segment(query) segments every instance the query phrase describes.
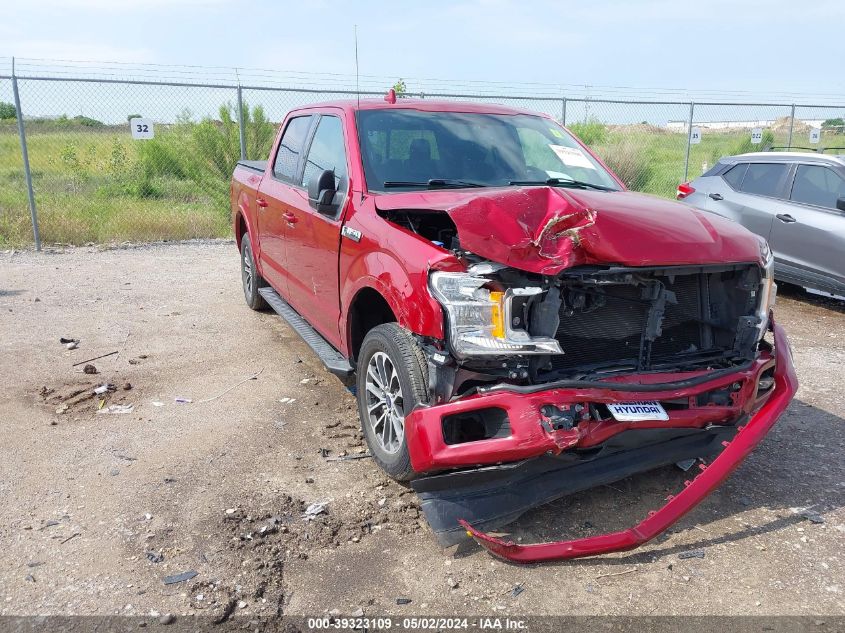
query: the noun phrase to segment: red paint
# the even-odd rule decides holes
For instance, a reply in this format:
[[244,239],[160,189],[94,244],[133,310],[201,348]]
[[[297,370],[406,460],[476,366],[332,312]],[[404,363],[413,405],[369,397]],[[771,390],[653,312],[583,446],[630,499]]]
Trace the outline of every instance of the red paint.
[[511,561],[525,563],[567,559],[633,549],[653,539],[683,517],[726,479],[763,438],[786,408],[797,390],[798,383],[786,334],[780,326],[774,325],[777,360],[774,392],[732,440],[727,443],[720,455],[691,481],[685,483],[685,488],[675,495],[659,510],[650,512],[645,519],[632,528],[612,533],[574,540],[524,545],[490,536],[475,529],[465,521],[460,522],[478,543],[496,555]]
[[[520,394],[507,391],[469,397],[443,405],[417,408],[405,417],[406,434],[412,466],[416,472],[427,472],[460,467],[487,465],[536,457],[545,453],[558,454],[570,448],[586,448],[600,444],[614,435],[633,428],[702,428],[712,424],[727,424],[762,404],[754,399],[759,375],[773,364],[773,356],[762,354],[750,369],[713,380],[691,388],[652,392],[634,392],[609,389],[552,389],[532,394]],[[628,402],[658,400],[675,400],[680,398],[690,398],[689,409],[668,410],[669,421],[626,422],[604,421],[583,421],[573,429],[548,432],[540,425],[540,410],[545,404],[567,407],[572,404]],[[443,439],[442,420],[445,416],[489,407],[501,408],[507,412],[511,429],[511,436],[451,445],[447,445]],[[742,385],[732,406],[697,406],[693,399],[698,394],[729,385],[736,381]],[[616,382],[647,384],[687,379],[697,376],[703,372],[683,372],[685,373],[632,375],[617,378]]]

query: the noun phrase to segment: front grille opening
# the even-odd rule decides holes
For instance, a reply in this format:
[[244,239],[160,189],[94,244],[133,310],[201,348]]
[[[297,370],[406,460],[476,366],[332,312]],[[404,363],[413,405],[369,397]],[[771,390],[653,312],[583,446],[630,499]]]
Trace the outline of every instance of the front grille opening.
[[442,427],[444,442],[448,445],[452,445],[490,439],[507,437],[512,435],[506,410],[496,407],[490,407],[469,412],[454,414],[443,418]]
[[553,374],[566,375],[578,370],[629,369],[635,371],[659,370],[677,363],[708,362],[715,359],[748,356],[753,350],[737,349],[738,331],[743,319],[754,315],[760,270],[755,265],[734,265],[729,268],[688,268],[649,270],[624,268],[624,273],[600,270],[573,274],[571,279],[562,277],[559,321],[555,335],[565,354],[551,356],[546,370]]

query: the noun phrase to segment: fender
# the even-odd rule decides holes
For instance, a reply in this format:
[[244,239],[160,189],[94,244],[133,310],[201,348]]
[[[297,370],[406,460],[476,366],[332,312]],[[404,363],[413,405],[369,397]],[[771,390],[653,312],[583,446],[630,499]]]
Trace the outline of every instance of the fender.
[[236,235],[238,216],[243,217],[246,227],[246,233],[249,237],[253,252],[253,258],[259,274],[263,275],[263,270],[261,254],[261,246],[260,241],[257,237],[257,229],[255,226],[254,214],[250,213],[250,201],[246,191],[242,190],[238,194],[237,209],[233,219],[233,225]]

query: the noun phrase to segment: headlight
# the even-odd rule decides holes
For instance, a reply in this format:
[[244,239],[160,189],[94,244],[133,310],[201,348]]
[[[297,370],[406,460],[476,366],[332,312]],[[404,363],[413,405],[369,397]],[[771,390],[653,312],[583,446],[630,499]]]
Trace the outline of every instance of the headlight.
[[774,280],[774,257],[766,241],[761,239],[761,255],[764,261],[763,276],[762,282],[760,288],[760,294],[757,315],[760,320],[760,338],[762,339],[768,327],[769,311],[774,308],[776,302],[777,286]]
[[524,329],[512,328],[511,308],[514,296],[528,296],[542,292],[541,288],[517,288],[502,292],[490,290],[484,287],[491,280],[469,273],[433,272],[430,277],[431,292],[447,312],[450,342],[453,353],[458,357],[533,354],[563,354],[559,343],[551,338],[530,336]]

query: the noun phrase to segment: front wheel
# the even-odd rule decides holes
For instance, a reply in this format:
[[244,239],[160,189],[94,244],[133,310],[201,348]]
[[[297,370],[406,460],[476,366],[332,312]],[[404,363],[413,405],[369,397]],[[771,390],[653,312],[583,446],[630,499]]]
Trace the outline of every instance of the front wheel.
[[389,475],[400,482],[412,479],[414,474],[410,461],[404,427],[405,416],[418,404],[428,402],[427,367],[422,350],[409,332],[395,323],[385,323],[374,328],[365,336],[359,355],[357,369],[357,399],[363,433],[374,460]]

